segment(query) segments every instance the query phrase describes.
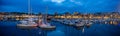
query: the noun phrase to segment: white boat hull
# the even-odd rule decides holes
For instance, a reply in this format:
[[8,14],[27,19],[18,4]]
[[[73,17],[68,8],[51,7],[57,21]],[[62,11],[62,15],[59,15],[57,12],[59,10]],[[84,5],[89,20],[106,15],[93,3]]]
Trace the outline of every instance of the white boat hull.
[[23,29],[32,29],[37,27],[37,24],[26,24],[28,25],[24,24],[17,24],[17,27]]
[[55,26],[39,26],[41,29],[46,30],[53,30],[57,27]]

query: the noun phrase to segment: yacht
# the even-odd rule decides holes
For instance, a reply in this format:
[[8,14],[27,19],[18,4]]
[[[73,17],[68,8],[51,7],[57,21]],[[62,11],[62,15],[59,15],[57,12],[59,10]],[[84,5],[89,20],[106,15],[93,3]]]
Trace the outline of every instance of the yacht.
[[43,18],[38,20],[38,27],[39,27],[44,30],[53,30],[57,27],[55,26],[54,26],[47,22],[47,10],[46,12],[46,16],[43,15]]
[[21,20],[19,25],[18,23],[17,26],[17,27],[23,29],[32,29],[37,27],[37,24],[31,19],[33,18],[29,18],[25,20]]
[[[17,27],[23,29],[32,29],[37,27],[37,25],[34,21],[34,19],[30,16],[28,16],[28,19],[21,20],[19,25],[18,23],[17,26]],[[30,4],[30,0],[28,0],[28,14],[31,15],[32,15],[31,10]]]

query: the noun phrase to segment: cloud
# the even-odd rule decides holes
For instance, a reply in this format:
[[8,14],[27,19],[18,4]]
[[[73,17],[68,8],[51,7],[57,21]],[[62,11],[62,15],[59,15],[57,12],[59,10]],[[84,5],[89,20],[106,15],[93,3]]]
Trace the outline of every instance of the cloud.
[[65,1],[66,0],[50,0],[53,2],[57,3],[61,3]]
[[70,2],[74,2],[74,0],[70,0]]
[[42,1],[49,2],[60,3],[64,2],[66,0],[44,0]]
[[77,5],[84,5],[79,1],[71,0],[69,1]]
[[80,2],[75,2],[75,4],[80,5],[84,5]]
[[[53,13],[54,11],[61,12],[68,11],[72,12],[76,11],[81,12],[94,12],[103,11],[101,12],[107,11],[105,12],[109,11],[113,11],[114,9],[112,8],[119,8],[115,10],[118,10],[120,8],[116,7],[120,4],[118,4],[120,1],[116,0],[98,0],[100,1],[96,0],[91,0],[93,1],[89,0],[31,0],[31,5],[34,13],[35,12],[44,12],[47,5],[49,8],[49,12]],[[27,5],[28,7],[27,0],[19,0],[21,1],[15,0],[0,0],[0,11],[9,11],[7,12],[12,11],[25,11],[26,13],[27,9]]]
[[48,0],[42,0],[45,1],[50,1]]

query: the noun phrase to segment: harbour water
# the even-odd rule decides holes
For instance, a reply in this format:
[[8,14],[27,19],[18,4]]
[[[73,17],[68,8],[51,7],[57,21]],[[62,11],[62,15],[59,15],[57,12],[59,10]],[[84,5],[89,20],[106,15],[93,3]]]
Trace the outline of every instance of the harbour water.
[[115,26],[117,25],[103,24],[91,24],[93,25],[89,28],[86,28],[86,26],[83,33],[81,28],[81,30],[78,30],[73,27],[64,25],[62,23],[56,22],[50,22],[51,24],[56,26],[56,29],[51,31],[41,30],[40,28],[32,29],[27,30],[29,29],[23,29],[25,30],[16,27],[16,24],[20,23],[17,21],[0,21],[0,35],[5,36],[120,36],[120,26],[119,25]]

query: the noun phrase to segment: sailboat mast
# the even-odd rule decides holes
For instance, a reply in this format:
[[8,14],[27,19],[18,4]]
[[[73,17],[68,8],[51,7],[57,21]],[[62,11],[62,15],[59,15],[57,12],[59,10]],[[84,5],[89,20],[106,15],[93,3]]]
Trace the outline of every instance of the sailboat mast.
[[[31,15],[31,11],[30,0],[28,0],[28,15]],[[30,17],[29,16],[29,18],[30,18]]]
[[46,24],[47,22],[47,16],[48,10],[48,6],[46,6]]

